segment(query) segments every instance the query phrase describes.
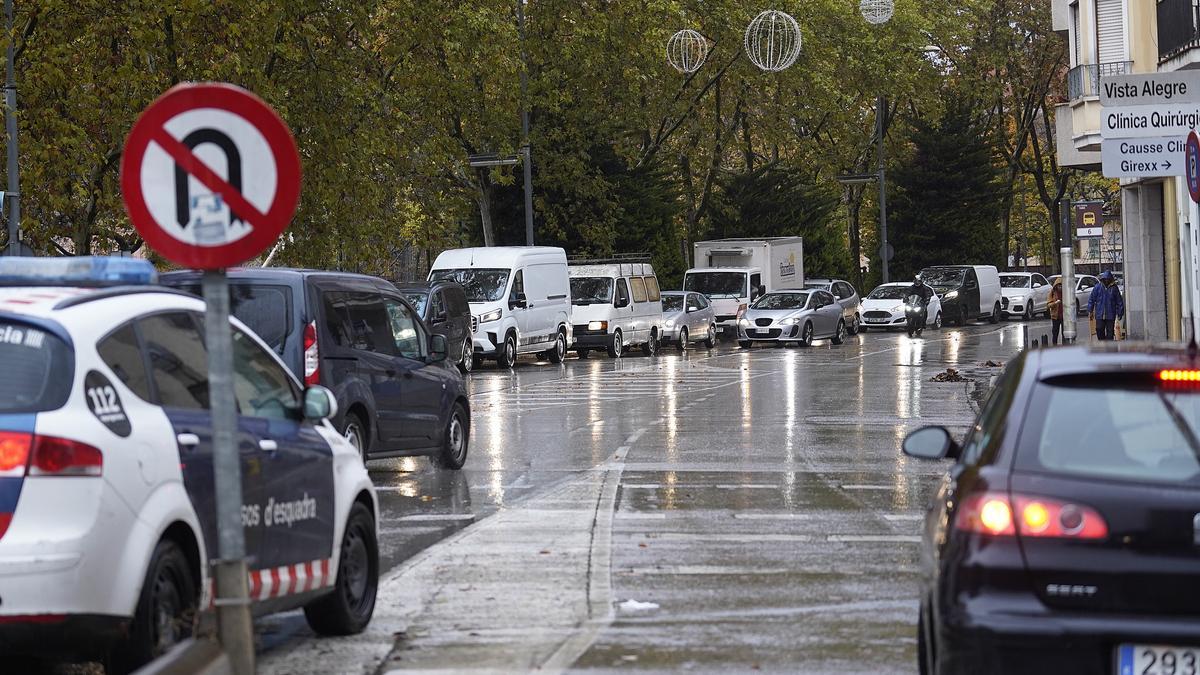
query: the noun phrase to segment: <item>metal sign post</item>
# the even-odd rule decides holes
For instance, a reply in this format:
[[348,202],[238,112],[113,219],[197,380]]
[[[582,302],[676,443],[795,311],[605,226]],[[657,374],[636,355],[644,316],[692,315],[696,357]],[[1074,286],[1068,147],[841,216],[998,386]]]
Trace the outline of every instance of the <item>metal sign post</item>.
[[229,298],[227,277],[223,270],[203,272],[202,289],[206,305],[205,324],[209,366],[209,394],[211,414],[215,496],[220,558],[212,563],[216,592],[219,640],[232,661],[235,673],[254,673],[254,651],[252,618],[249,610],[248,577],[241,509],[243,502],[241,468],[236,436],[237,415],[233,381],[232,339],[229,318]]
[[1070,344],[1075,342],[1077,338],[1077,312],[1076,283],[1074,269],[1074,259],[1072,246],[1061,247],[1062,282],[1063,292],[1063,326],[1062,333],[1065,344]]
[[224,269],[243,263],[269,249],[292,220],[300,193],[300,162],[295,142],[288,127],[268,105],[246,90],[220,83],[188,84],[172,88],[142,112],[127,138],[121,164],[121,191],[132,223],[150,247],[177,264],[204,270],[201,287],[206,304],[205,326],[208,357],[209,410],[211,417],[217,551],[209,552],[214,584],[219,639],[236,675],[253,675],[254,649],[242,507],[243,501],[228,286]]

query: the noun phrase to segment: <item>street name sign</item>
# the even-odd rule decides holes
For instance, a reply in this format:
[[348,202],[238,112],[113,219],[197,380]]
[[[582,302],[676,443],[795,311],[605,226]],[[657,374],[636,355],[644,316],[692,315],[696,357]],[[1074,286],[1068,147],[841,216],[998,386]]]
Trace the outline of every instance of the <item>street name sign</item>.
[[1174,103],[1162,105],[1150,106],[1110,107],[1101,109],[1101,135],[1103,140],[1122,138],[1138,138],[1172,136],[1185,137],[1191,130],[1200,126],[1200,104],[1190,103]]
[[1200,104],[1200,71],[1179,71],[1168,73],[1157,73],[1130,75],[1105,75],[1099,79],[1100,89],[1100,103],[1104,108],[1153,105],[1180,104]]
[[1101,149],[1104,176],[1113,178],[1134,177],[1164,177],[1185,176],[1185,168],[1183,158],[1186,142],[1186,134],[1175,137],[1125,138],[1104,140]]
[[200,269],[220,269],[237,265],[255,257],[272,245],[294,216],[300,192],[301,172],[297,147],[288,127],[265,102],[244,89],[223,83],[189,83],[176,86],[157,99],[139,116],[127,139],[121,165],[121,189],[131,221],[150,247],[177,264]]

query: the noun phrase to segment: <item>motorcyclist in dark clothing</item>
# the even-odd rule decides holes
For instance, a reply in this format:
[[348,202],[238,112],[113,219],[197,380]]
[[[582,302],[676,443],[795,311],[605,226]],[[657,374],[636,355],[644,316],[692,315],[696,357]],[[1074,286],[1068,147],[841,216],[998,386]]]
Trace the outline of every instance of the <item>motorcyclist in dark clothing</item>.
[[906,293],[906,297],[914,295],[920,296],[926,306],[932,298],[934,294],[933,288],[924,283],[923,277],[919,274],[915,276],[914,281]]

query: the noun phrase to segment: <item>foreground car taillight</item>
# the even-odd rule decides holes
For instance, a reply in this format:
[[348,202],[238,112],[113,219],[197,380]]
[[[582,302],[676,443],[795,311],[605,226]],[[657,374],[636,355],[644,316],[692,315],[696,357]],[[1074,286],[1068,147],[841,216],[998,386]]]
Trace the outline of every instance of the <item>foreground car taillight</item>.
[[994,536],[1012,536],[1018,533],[1023,536],[1038,538],[1062,538],[1086,540],[1103,540],[1109,535],[1105,519],[1094,509],[1083,505],[1046,498],[1014,494],[1011,499],[1003,493],[988,492],[969,496],[962,501],[955,520],[955,527],[959,530]]
[[319,350],[317,342],[317,334],[315,321],[308,324],[305,328],[303,340],[304,352],[304,380],[306,385],[313,386],[319,384]]
[[90,445],[66,439],[46,436],[35,436],[32,455],[29,465],[28,476],[101,476],[103,468],[103,457],[100,450]]

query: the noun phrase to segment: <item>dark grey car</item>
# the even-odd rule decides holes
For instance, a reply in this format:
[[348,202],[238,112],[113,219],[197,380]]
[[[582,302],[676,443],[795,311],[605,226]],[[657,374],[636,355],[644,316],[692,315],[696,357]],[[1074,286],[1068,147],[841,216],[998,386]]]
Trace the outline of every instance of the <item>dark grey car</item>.
[[418,313],[432,332],[446,336],[451,358],[465,375],[472,370],[474,365],[472,335],[473,331],[471,310],[462,285],[448,281],[428,282],[405,282],[395,284],[400,293]]

